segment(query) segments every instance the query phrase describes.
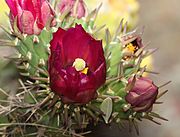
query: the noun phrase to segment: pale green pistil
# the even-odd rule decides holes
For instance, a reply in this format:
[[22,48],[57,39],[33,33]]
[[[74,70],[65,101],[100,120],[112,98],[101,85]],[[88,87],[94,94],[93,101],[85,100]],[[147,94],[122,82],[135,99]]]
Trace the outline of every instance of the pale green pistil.
[[87,74],[88,72],[88,67],[86,67],[86,63],[83,59],[79,58],[75,59],[75,60],[73,64],[73,66],[76,70],[76,71],[80,72],[79,71],[82,73]]
[[75,60],[73,64],[73,68],[74,66],[77,71],[81,71],[85,69],[86,65],[86,63],[83,59],[79,58],[75,59]]

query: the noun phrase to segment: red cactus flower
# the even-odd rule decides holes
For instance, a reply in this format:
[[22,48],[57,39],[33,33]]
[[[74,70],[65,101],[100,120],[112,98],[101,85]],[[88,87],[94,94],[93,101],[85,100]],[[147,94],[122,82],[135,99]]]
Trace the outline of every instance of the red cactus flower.
[[76,0],[61,0],[60,4],[59,2],[59,7],[58,7],[61,13],[62,13],[69,8],[70,8],[70,12],[71,16],[77,17],[76,16],[78,17],[76,18],[81,18],[85,16],[85,12],[86,12],[85,8],[85,4],[84,4],[83,0],[79,0],[79,3],[77,5],[77,11],[74,10],[74,6],[76,2]]
[[31,35],[34,34],[39,34],[43,28],[47,25],[47,23],[52,21],[51,25],[55,25],[53,20],[54,18],[54,13],[47,0],[6,0],[6,2],[8,5],[10,9],[10,13],[11,25],[13,26],[17,18],[17,26],[18,28],[22,33]]
[[96,90],[105,82],[106,76],[106,68],[105,59],[102,46],[102,41],[98,41],[93,38],[83,29],[81,25],[75,25],[77,27],[68,29],[67,31],[60,28],[57,32],[53,34],[53,38],[51,42],[51,55],[49,59],[49,66],[50,84],[52,91],[59,95],[64,103],[78,103],[82,104],[87,103],[96,97]]
[[[144,77],[141,77],[136,79],[134,87],[130,90],[126,97],[126,101],[131,104],[134,110],[134,111],[139,112],[148,112],[152,110],[152,107],[157,97],[158,93],[158,87],[155,85],[154,84],[152,80],[148,78]],[[132,81],[132,77],[130,80],[129,78],[129,83],[133,82]]]

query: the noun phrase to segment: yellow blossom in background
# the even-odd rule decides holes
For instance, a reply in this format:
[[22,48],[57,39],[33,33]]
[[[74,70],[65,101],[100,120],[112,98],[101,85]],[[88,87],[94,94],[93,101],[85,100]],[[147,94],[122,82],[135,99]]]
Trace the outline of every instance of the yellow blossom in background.
[[6,11],[8,14],[9,10],[9,9],[5,1],[6,0],[1,0],[0,7],[0,24],[6,25],[8,21],[8,16],[7,18]]
[[117,26],[123,17],[124,19],[124,21],[128,21],[128,24],[130,28],[134,27],[136,24],[138,20],[139,2],[138,4],[137,0],[86,0],[87,7],[91,10],[98,6],[100,3],[104,3],[103,4],[100,10],[99,16],[98,16],[96,24],[99,25],[106,24],[109,29],[113,32],[114,32]]
[[[142,67],[147,66],[148,71],[149,70],[152,70],[153,68],[153,60],[152,56],[150,56],[146,57],[142,62],[141,65]],[[149,73],[144,73],[146,77],[146,75]]]

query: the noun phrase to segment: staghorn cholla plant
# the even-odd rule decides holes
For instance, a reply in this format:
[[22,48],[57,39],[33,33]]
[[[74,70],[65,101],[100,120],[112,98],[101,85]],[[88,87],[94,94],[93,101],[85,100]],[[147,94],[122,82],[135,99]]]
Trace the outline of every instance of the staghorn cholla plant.
[[167,92],[160,92],[160,88],[168,83],[158,87],[153,82],[150,78],[144,77],[144,72],[149,72],[145,66],[141,67],[141,63],[144,58],[152,54],[156,50],[152,49],[146,50],[141,38],[143,32],[134,31],[127,33],[127,23],[121,21],[115,33],[112,36],[107,28],[105,31],[105,37],[103,41],[98,40],[98,32],[104,29],[104,25],[99,27],[95,26],[95,22],[100,6],[91,12],[89,14],[82,0],[67,0],[49,2],[45,0],[6,0],[10,10],[9,18],[10,16],[11,30],[2,27],[9,37],[9,40],[0,40],[0,44],[13,47],[17,50],[17,55],[13,57],[9,57],[15,63],[22,78],[19,82],[21,86],[13,97],[1,88],[0,92],[6,96],[8,100],[3,100],[0,106],[0,113],[5,119],[3,123],[0,123],[0,134],[5,136],[83,136],[88,133],[86,129],[89,124],[93,126],[103,121],[107,124],[114,122],[121,125],[123,121],[129,121],[130,127],[134,126],[138,134],[139,132],[137,122],[143,119],[147,119],[158,124],[161,124],[153,119],[158,118],[163,120],[167,120],[152,111],[153,105],[157,103],[159,98]]

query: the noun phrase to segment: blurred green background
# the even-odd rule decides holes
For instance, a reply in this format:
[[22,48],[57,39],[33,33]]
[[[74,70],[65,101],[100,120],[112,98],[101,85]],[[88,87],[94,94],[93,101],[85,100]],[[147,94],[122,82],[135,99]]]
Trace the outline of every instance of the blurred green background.
[[[113,30],[118,23],[121,18],[124,18],[130,22],[130,27],[135,26],[145,26],[145,32],[143,37],[145,43],[151,42],[150,47],[159,48],[159,49],[153,56],[153,70],[161,73],[158,75],[152,75],[153,78],[158,85],[159,85],[170,80],[173,82],[163,89],[169,89],[169,93],[160,100],[164,102],[164,105],[159,105],[154,108],[158,113],[165,117],[169,119],[169,122],[162,122],[161,126],[154,125],[152,122],[146,121],[140,124],[140,130],[141,132],[140,137],[180,137],[180,89],[180,51],[179,47],[180,39],[180,0],[158,0],[154,1],[150,0],[139,0],[138,2],[135,0],[86,0],[87,6],[89,10],[101,2],[104,2],[103,7],[97,22],[102,25],[106,23]],[[10,91],[15,89],[17,85],[14,77],[15,71],[11,71],[11,66],[7,71],[2,71],[2,67],[6,64],[3,57],[8,56],[13,54],[13,52],[10,48],[6,47],[0,47],[0,86]],[[135,133],[128,134],[126,130],[122,129],[120,132],[118,129],[114,130],[114,128],[107,129],[107,127],[102,128],[97,126],[98,133],[92,137],[120,137],[127,136],[132,137],[136,136]],[[8,12],[8,9],[4,1],[5,0],[1,0],[0,9],[0,24],[8,26],[7,16],[5,15],[5,11]],[[5,36],[0,29],[0,39],[4,38]],[[139,17],[135,14],[139,11]],[[15,85],[10,89],[9,85]]]

